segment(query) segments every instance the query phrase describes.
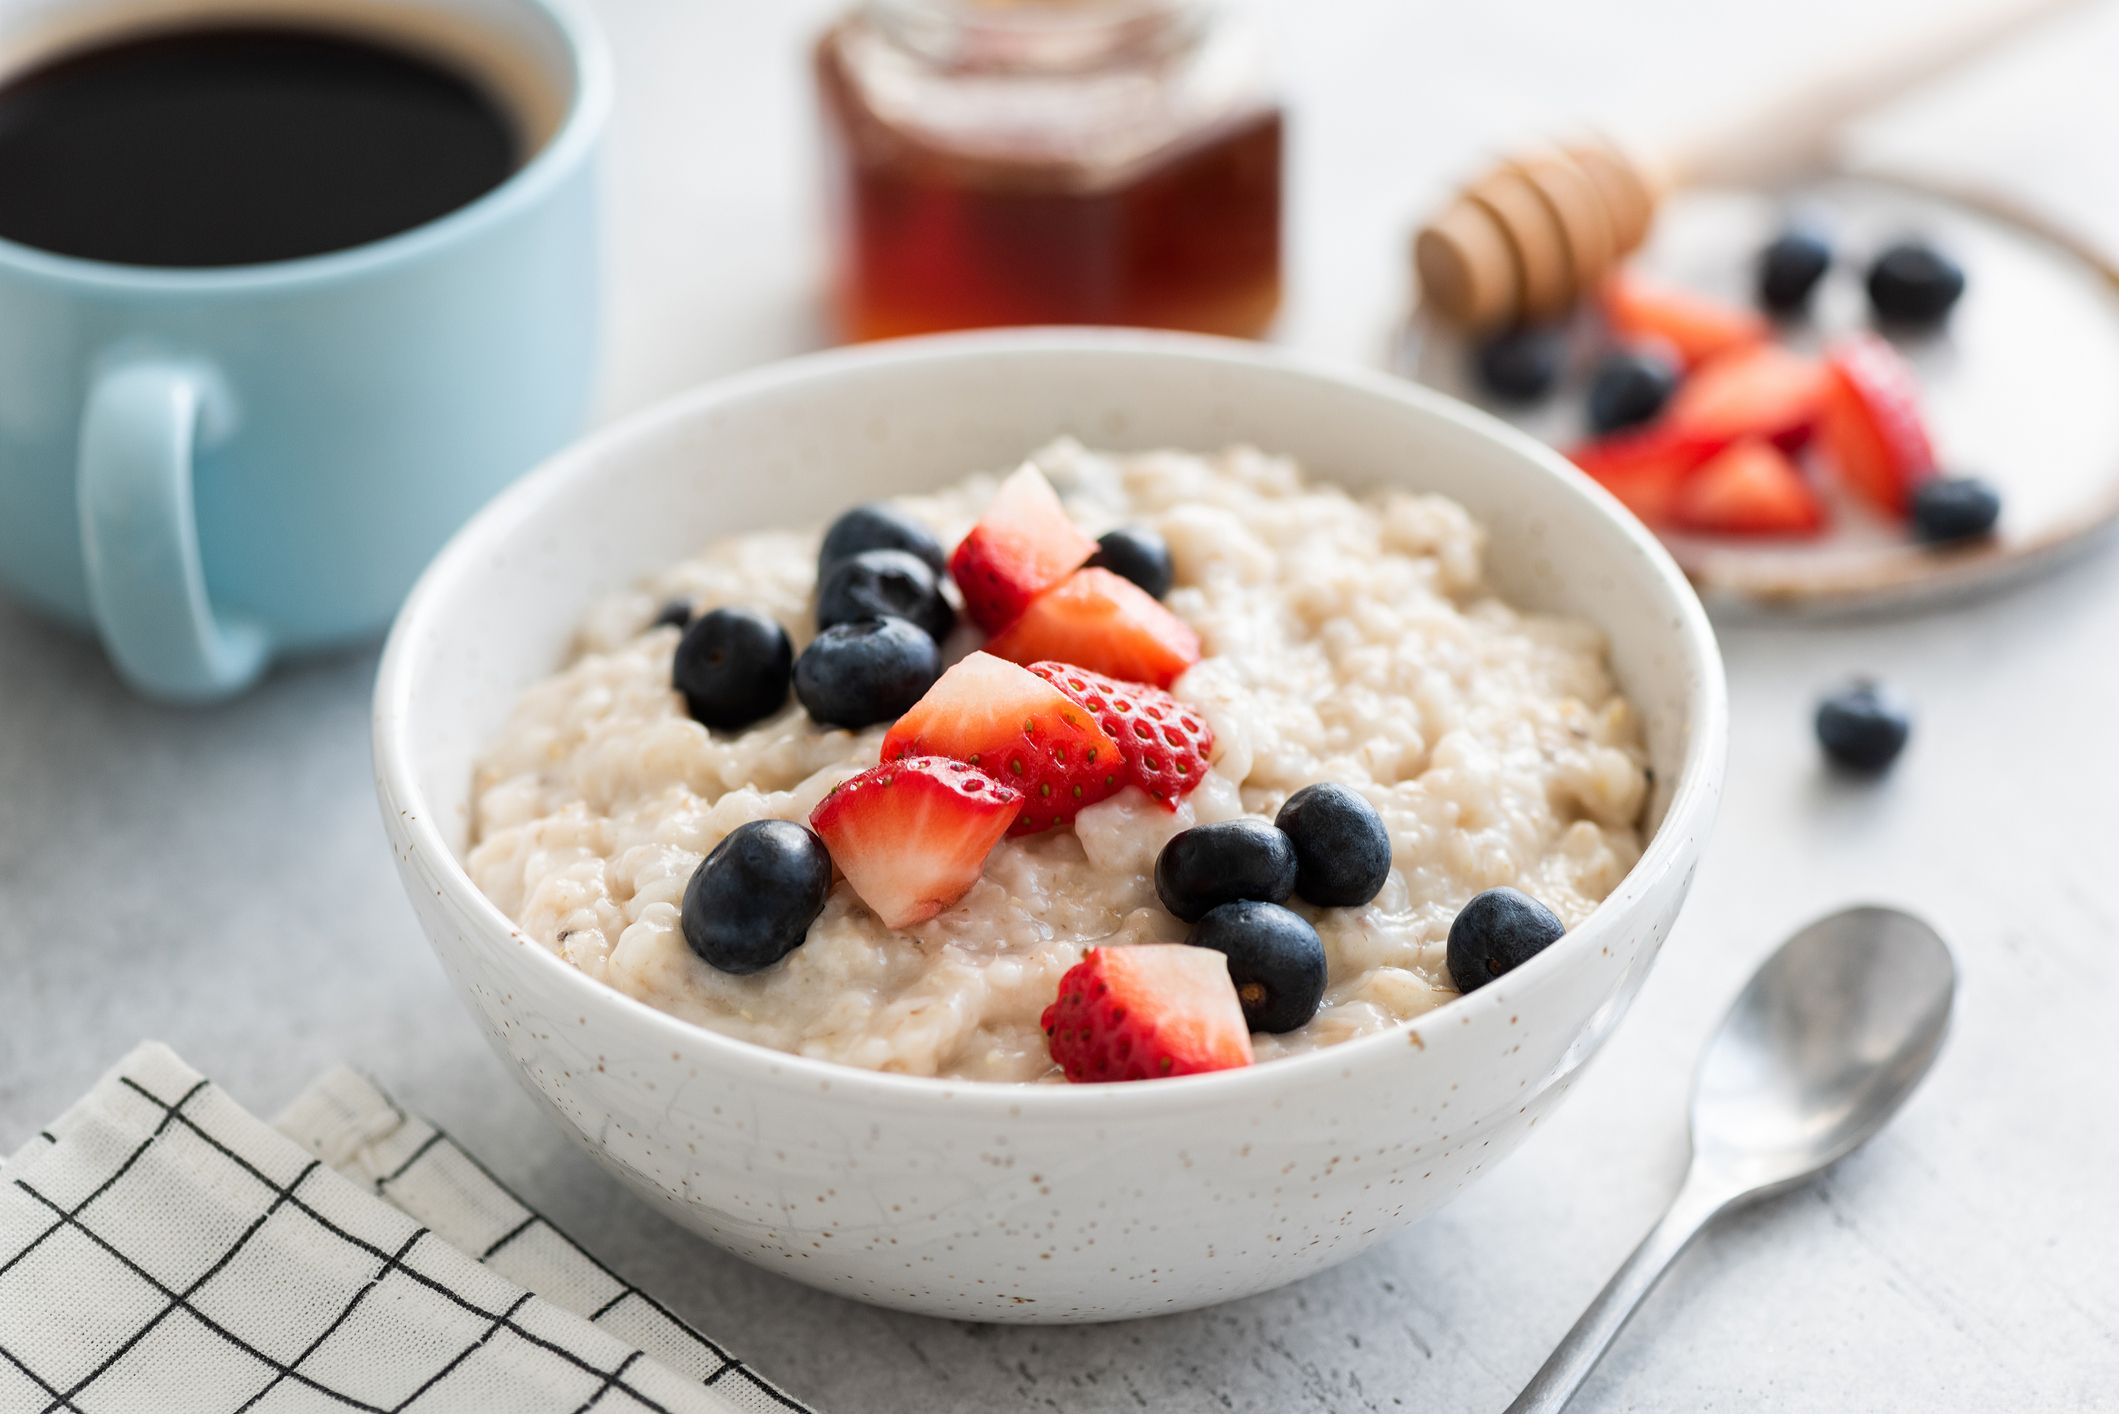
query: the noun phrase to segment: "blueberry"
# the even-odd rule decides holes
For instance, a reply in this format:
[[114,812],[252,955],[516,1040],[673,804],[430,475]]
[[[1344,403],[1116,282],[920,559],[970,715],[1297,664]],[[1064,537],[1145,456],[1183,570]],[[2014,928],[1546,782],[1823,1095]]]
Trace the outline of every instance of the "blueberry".
[[1831,263],[1832,249],[1825,237],[1814,229],[1794,225],[1784,230],[1760,252],[1757,268],[1757,293],[1760,304],[1773,313],[1790,314],[1805,307]]
[[931,531],[903,512],[883,503],[872,503],[853,507],[835,520],[824,537],[819,556],[819,579],[823,578],[834,563],[864,551],[884,549],[906,551],[922,561],[937,578],[945,573],[946,561],[943,549]]
[[1224,953],[1249,1029],[1278,1034],[1298,1029],[1315,1015],[1326,987],[1327,969],[1324,947],[1314,928],[1300,915],[1273,902],[1240,900],[1213,907],[1193,927],[1186,942]]
[[1169,548],[1162,538],[1151,531],[1127,527],[1113,530],[1098,538],[1098,550],[1087,562],[1088,566],[1104,568],[1122,576],[1159,600],[1166,595],[1174,583],[1174,568]]
[[1275,824],[1291,841],[1299,864],[1295,892],[1311,904],[1328,907],[1360,906],[1374,898],[1387,879],[1392,861],[1392,843],[1382,820],[1368,800],[1346,786],[1320,782],[1303,788],[1290,796],[1277,815]]
[[1910,239],[1890,246],[1877,255],[1868,272],[1867,289],[1875,313],[1885,321],[1928,326],[1943,321],[1963,293],[1966,281],[1962,267],[1947,255],[1924,241]]
[[1601,434],[1648,422],[1660,413],[1679,383],[1680,372],[1673,360],[1658,350],[1637,348],[1617,350],[1602,357],[1594,371],[1588,395],[1588,417],[1593,430]]
[[1552,391],[1562,372],[1565,353],[1565,333],[1555,328],[1534,326],[1508,330],[1489,339],[1479,347],[1475,364],[1480,381],[1490,394],[1508,402],[1527,403],[1544,398]]
[[752,610],[719,607],[691,623],[680,640],[673,659],[672,678],[674,688],[684,695],[691,717],[709,727],[733,731],[773,714],[786,702],[793,652],[787,633],[777,622]]
[[648,627],[674,626],[681,629],[688,625],[692,617],[694,607],[690,599],[676,598],[663,603]]
[[817,591],[816,618],[819,629],[863,619],[890,616],[910,620],[938,642],[947,637],[956,620],[955,611],[943,595],[935,574],[919,557],[902,550],[879,549],[860,552],[835,562],[825,573]]
[[755,973],[776,963],[804,942],[809,928],[823,908],[832,883],[832,861],[821,838],[796,822],[771,819],[745,823],[730,833],[703,859],[684,890],[680,919],[686,942],[697,956],[723,973]]
[[1293,894],[1299,866],[1293,843],[1278,828],[1261,819],[1245,818],[1203,825],[1179,832],[1164,845],[1155,865],[1155,885],[1161,901],[1170,913],[1185,922],[1196,922],[1216,906],[1239,900],[1281,903]]
[[1925,543],[1939,544],[1985,536],[1994,529],[2002,509],[1999,494],[1991,484],[1977,477],[1932,478],[1919,485],[1913,493],[1910,510],[1914,534]]
[[794,691],[813,719],[822,725],[858,728],[893,719],[914,705],[934,682],[940,673],[939,651],[933,639],[913,623],[901,618],[883,617],[838,624],[821,632],[794,664]]
[[1544,905],[1514,888],[1502,887],[1483,891],[1468,901],[1450,925],[1447,943],[1447,966],[1460,993],[1468,993],[1528,961],[1566,933],[1565,925]]
[[1822,750],[1834,764],[1852,772],[1874,775],[1887,770],[1902,752],[1911,733],[1911,720],[1908,711],[1892,694],[1874,682],[1862,680],[1828,696],[1819,703],[1815,718],[1815,731]]

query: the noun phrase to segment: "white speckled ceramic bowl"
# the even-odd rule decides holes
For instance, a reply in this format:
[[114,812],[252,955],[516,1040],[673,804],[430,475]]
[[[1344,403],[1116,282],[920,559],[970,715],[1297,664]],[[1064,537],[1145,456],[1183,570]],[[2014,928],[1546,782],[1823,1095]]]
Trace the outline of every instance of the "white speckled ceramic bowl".
[[[432,565],[399,618],[381,669],[374,727],[379,796],[403,878],[433,947],[496,1048],[545,1106],[602,1164],[678,1222],[760,1265],[861,1300],[957,1318],[1049,1322],[1129,1317],[1196,1307],[1286,1283],[1346,1258],[1431,1211],[1507,1153],[1561,1095],[1628,1006],[1678,911],[1716,807],[1726,729],[1720,659],[1697,600],[1669,558],[1609,497],[1547,450],[1458,404],[1384,376],[1319,366],[1252,345],[1177,336],[1044,331],[917,340],[800,360],[699,390],[597,435],[523,480],[480,514]],[[847,504],[1008,464],[1060,433],[1103,447],[1212,449],[1247,440],[1349,485],[1400,484],[1453,495],[1491,528],[1493,577],[1512,601],[1587,616],[1608,631],[1616,673],[1643,714],[1656,778],[1654,835],[1641,862],[1589,920],[1527,966],[1396,1031],[1240,1071],[1128,1086],[1002,1086],[894,1076],[801,1059],[702,1030],[603,987],[517,935],[461,868],[474,758],[526,686],[555,670],[589,601],[730,531],[824,518]]]

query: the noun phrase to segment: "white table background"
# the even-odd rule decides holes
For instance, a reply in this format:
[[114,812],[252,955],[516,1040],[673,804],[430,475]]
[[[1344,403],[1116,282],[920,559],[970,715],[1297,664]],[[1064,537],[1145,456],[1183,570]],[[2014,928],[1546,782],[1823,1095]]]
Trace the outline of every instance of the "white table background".
[[[1932,1080],[1883,1138],[1820,1183],[1731,1222],[1686,1259],[1585,1393],[1584,1410],[2119,1410],[2119,554],[2102,554],[2002,597],[1946,614],[1836,625],[1744,627],[1725,634],[1734,706],[1732,770],[1723,820],[1689,908],[1631,1016],[1556,1119],[1451,1209],[1368,1255],[1292,1288],[1206,1312],[1104,1328],[996,1328],[929,1321],[856,1306],[748,1268],[653,1218],[534,1115],[448,992],[400,897],[373,812],[365,735],[371,653],[290,669],[243,702],[207,713],[158,710],[127,698],[93,649],[0,604],[0,1147],[52,1116],[140,1036],[156,1036],[266,1112],[329,1061],[355,1061],[448,1129],[563,1226],[791,1390],[841,1414],[977,1410],[1492,1410],[1504,1405],[1663,1203],[1681,1168],[1689,1062],[1726,1000],[1777,938],[1816,913],[1855,900],[1899,901],[1932,917],[1956,946],[1964,976],[1955,1034]],[[1281,0],[1274,8],[1298,111],[1293,160],[1293,293],[1281,337],[1318,352],[1374,362],[1400,305],[1407,222],[1484,150],[1567,116],[1672,123],[1839,46],[1900,32],[1936,7],[1915,2],[1528,0]],[[622,89],[610,152],[611,298],[605,412],[615,415],[713,375],[816,345],[819,248],[803,41],[830,0],[602,0]],[[1869,138],[1906,157],[1997,178],[2119,250],[2118,5],[2073,15],[1898,113]],[[1837,783],[1818,768],[1807,721],[1815,692],[1854,671],[1882,673],[1919,704],[1915,741],[1894,777],[1875,788]]]

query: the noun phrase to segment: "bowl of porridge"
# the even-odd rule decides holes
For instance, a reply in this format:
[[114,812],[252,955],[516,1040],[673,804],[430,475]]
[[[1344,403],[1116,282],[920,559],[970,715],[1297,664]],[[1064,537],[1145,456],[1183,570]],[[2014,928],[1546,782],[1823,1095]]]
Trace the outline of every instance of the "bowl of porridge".
[[1442,1203],[1525,1137],[1624,1013],[1679,909],[1715,808],[1726,728],[1719,658],[1697,600],[1653,538],[1560,459],[1476,413],[1403,382],[1224,341],[1170,335],[1036,331],[951,336],[806,358],[703,389],[602,432],[521,481],[458,535],[407,601],[378,680],[375,759],[386,826],[422,927],[495,1048],[560,1124],[637,1194],[731,1253],[853,1298],[962,1319],[1079,1322],[1185,1309],[1266,1289],[1344,1259]]

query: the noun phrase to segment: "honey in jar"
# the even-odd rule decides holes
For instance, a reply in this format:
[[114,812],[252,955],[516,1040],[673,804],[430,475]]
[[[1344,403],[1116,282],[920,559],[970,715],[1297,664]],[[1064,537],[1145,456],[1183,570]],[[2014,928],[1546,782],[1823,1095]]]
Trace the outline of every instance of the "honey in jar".
[[1129,324],[1256,336],[1268,326],[1280,300],[1283,115],[1265,80],[1262,51],[1250,26],[1202,0],[870,0],[826,32],[815,53],[830,159],[836,315],[847,338],[870,339],[952,328],[1020,324]]

